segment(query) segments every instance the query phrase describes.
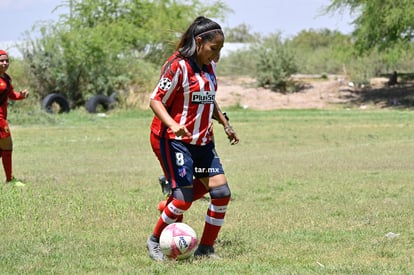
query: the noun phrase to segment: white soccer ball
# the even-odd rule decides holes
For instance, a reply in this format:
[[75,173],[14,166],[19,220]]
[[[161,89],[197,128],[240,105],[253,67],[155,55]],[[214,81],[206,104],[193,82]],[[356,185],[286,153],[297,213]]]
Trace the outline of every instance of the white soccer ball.
[[184,223],[174,223],[167,226],[162,232],[160,238],[160,248],[164,255],[170,259],[181,260],[189,258],[192,254],[196,247],[198,243],[196,232],[188,225]]

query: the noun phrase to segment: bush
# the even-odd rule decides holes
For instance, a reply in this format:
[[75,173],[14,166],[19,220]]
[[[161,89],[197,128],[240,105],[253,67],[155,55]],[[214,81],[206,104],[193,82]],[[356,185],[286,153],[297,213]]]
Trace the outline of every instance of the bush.
[[291,50],[288,42],[282,42],[280,35],[268,36],[262,44],[258,46],[256,50],[258,54],[257,65],[257,80],[260,87],[268,87],[274,91],[278,90],[284,92],[290,90],[289,85],[290,87],[291,82],[289,79],[291,75],[297,72],[297,66],[294,53]]

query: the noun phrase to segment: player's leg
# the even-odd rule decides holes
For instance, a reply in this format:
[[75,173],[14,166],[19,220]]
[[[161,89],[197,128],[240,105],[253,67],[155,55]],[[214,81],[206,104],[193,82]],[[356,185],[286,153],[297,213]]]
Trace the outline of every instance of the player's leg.
[[198,177],[204,186],[208,187],[211,199],[210,202],[205,219],[204,229],[200,241],[199,246],[194,254],[197,257],[217,257],[214,251],[214,244],[221,228],[224,222],[224,219],[231,196],[231,193],[219,158],[215,150],[214,143],[205,146],[198,152],[201,157],[196,159],[194,166],[201,169],[195,169],[195,176]]
[[162,230],[168,225],[177,221],[177,220],[184,212],[190,208],[193,200],[193,175],[192,170],[193,162],[186,146],[182,142],[171,140],[166,140],[165,143],[161,142],[161,151],[163,163],[169,180],[171,181],[173,190],[171,200],[163,210],[151,235],[147,242],[147,246],[149,251],[150,257],[156,260],[163,260],[164,256],[160,250],[159,245],[159,240]]
[[[193,183],[193,201],[195,201],[205,196],[208,192],[208,190],[200,180],[196,178],[194,178]],[[166,199],[159,202],[157,208],[160,212],[161,214],[163,211],[166,207],[173,199],[174,198],[173,194],[170,194]],[[183,222],[184,217],[182,216],[184,215],[180,215],[178,216],[177,217],[176,222]]]
[[205,223],[202,235],[200,241],[199,246],[195,252],[195,257],[205,257],[203,256],[214,258],[218,257],[215,253],[214,248],[214,244],[216,240],[221,228],[223,224],[228,205],[230,201],[231,197],[231,192],[228,184],[224,174],[220,174],[209,178],[207,178],[201,180],[207,183],[211,186],[209,191],[211,200],[206,214]]
[[0,144],[2,160],[2,163],[6,178],[6,182],[10,182],[12,179],[12,141],[10,136],[8,136],[8,137],[0,139]]
[[193,201],[196,201],[204,197],[209,191],[209,189],[202,183],[200,179],[196,178],[194,178],[193,183],[194,194],[194,198]]
[[24,184],[23,183],[19,181],[14,179],[12,169],[12,160],[13,144],[12,139],[7,121],[1,118],[0,123],[0,144],[2,163],[5,174],[6,180],[6,182],[11,183],[12,183],[18,186],[23,186]]
[[[166,170],[165,170],[161,154],[160,143],[160,137],[153,132],[151,130],[150,135],[150,141],[151,147],[161,166],[163,173],[158,179],[158,181],[161,187],[162,192],[166,197],[166,199],[159,202],[157,207],[160,212],[161,214],[170,201],[171,202],[173,198],[172,194],[171,183],[167,180],[166,175]],[[182,221],[183,217],[182,216],[177,218],[177,221]]]
[[158,179],[158,181],[161,187],[163,193],[167,196],[171,194],[171,185],[168,181],[166,177],[166,172],[163,164],[162,159],[160,148],[160,137],[153,132],[151,130],[150,135],[150,144],[153,151],[159,162],[162,169],[163,173]]

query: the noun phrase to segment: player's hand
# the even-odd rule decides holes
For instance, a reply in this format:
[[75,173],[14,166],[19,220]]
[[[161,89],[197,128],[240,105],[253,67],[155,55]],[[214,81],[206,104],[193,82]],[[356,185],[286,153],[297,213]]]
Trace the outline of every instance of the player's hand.
[[209,126],[208,129],[209,133],[212,133],[213,132],[213,128],[214,124],[213,121],[211,121]]
[[239,139],[236,133],[232,127],[230,126],[226,126],[224,129],[227,136],[229,140],[231,145],[234,145],[239,143]]
[[24,97],[22,98],[27,98],[29,95],[29,91],[25,89],[25,90],[20,91],[20,94]]
[[171,131],[178,137],[191,136],[191,134],[184,125],[181,125],[177,124],[170,127]]

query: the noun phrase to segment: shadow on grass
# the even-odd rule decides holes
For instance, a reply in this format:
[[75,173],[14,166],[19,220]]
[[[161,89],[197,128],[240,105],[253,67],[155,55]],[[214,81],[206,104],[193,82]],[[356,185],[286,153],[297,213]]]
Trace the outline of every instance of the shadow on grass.
[[353,92],[350,98],[350,103],[356,105],[370,104],[374,104],[383,108],[387,108],[391,107],[396,108],[414,108],[414,84],[408,85],[391,87],[377,88],[363,89],[359,91]]
[[349,103],[353,105],[368,105],[373,104],[381,108],[412,108],[414,109],[414,74],[400,74],[398,77],[398,83],[394,85],[381,87],[373,87],[350,90],[342,95],[342,98],[349,100]]

